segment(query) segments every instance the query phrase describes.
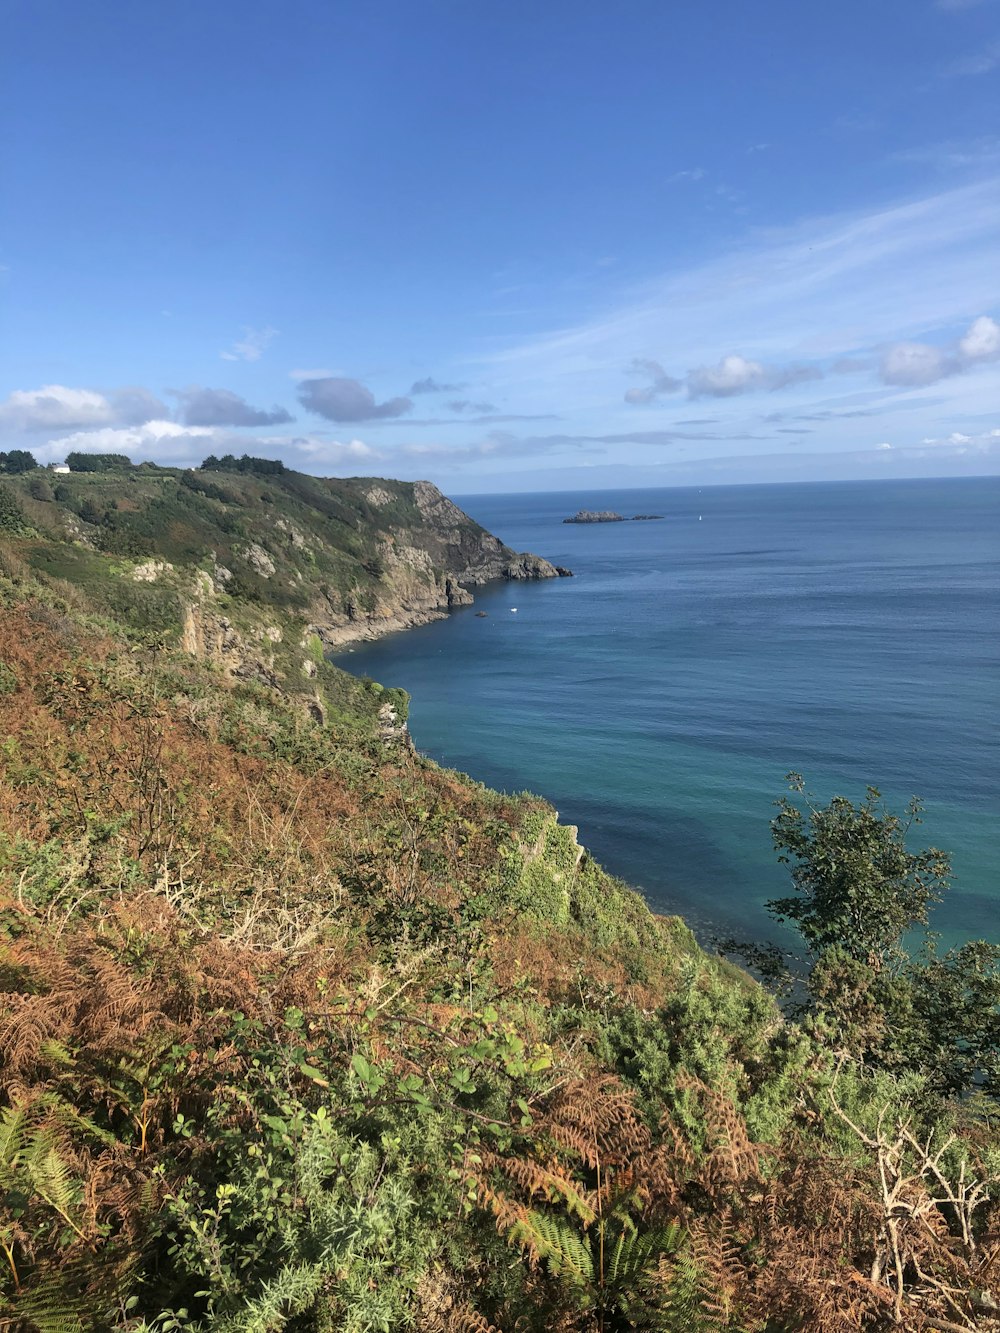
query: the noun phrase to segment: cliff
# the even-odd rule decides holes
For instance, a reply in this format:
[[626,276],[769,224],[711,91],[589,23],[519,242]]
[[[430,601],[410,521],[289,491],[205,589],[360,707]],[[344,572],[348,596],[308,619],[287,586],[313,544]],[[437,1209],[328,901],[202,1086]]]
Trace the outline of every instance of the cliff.
[[430,483],[366,478],[324,479],[290,471],[186,471],[147,465],[53,478],[38,472],[3,482],[14,502],[8,529],[31,570],[58,581],[101,613],[215,663],[231,676],[312,695],[321,715],[325,706],[317,684],[324,651],[433,620],[473,601],[473,588],[495,580],[539,580],[570,573],[533,554],[516,552],[473,520]]

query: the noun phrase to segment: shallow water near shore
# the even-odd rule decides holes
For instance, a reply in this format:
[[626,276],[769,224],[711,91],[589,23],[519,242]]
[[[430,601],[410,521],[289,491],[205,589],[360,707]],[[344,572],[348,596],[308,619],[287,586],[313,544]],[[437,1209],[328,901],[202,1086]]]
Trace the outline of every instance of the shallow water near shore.
[[[776,863],[767,827],[788,770],[799,770],[823,801],[836,792],[860,800],[871,782],[899,809],[915,792],[925,800],[924,824],[910,835],[913,847],[933,844],[952,851],[956,883],[932,922],[948,945],[970,938],[1000,939],[1000,522],[1000,478],[454,497],[474,518],[517,550],[529,550],[574,570],[575,578],[476,589],[476,604],[439,621],[336,656],[338,664],[412,693],[410,729],[418,748],[496,788],[539,791],[580,831],[580,839],[607,868],[642,890],[654,910],[682,913],[699,933],[778,934],[762,903],[788,889],[787,871]],[[663,521],[576,526],[561,521],[583,508],[664,514]]]

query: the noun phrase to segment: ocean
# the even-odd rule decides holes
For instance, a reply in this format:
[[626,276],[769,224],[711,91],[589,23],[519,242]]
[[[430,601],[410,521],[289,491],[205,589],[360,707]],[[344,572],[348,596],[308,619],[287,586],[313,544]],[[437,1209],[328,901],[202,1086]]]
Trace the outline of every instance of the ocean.
[[[774,485],[453,497],[470,515],[517,550],[528,550],[573,569],[575,578],[476,589],[476,604],[439,621],[338,655],[340,666],[410,691],[412,739],[427,755],[497,788],[539,792],[580,830],[580,840],[609,870],[641,890],[655,911],[681,913],[703,939],[719,934],[782,939],[763,903],[788,891],[787,869],[777,864],[768,827],[789,770],[799,770],[821,802],[838,793],[857,801],[873,783],[898,810],[916,793],[927,808],[909,843],[951,851],[955,880],[932,922],[947,947],[970,938],[1000,938],[1000,478]],[[561,522],[581,508],[663,514],[662,520],[581,526]]]

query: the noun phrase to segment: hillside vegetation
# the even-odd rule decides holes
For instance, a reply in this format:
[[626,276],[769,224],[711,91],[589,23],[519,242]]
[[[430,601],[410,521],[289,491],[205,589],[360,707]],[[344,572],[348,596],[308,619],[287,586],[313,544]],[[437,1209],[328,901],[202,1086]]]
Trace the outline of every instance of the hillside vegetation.
[[0,534],[22,538],[18,552],[34,571],[78,588],[85,604],[147,632],[150,640],[177,644],[216,659],[230,671],[300,692],[322,650],[426,621],[473,600],[469,587],[495,579],[554,578],[560,572],[540,557],[513,552],[427,483],[371,479],[325,479],[298,473],[262,459],[209,459],[195,471],[132,464],[117,455],[73,455],[75,472],[55,475],[38,469],[0,479]]
[[[944,1099],[927,1072],[862,1059],[820,1009],[796,1025],[748,974],[703,952],[680,920],[655,918],[639,897],[596,864],[543,800],[497,793],[419,757],[398,725],[406,700],[343,674],[307,646],[315,589],[378,589],[385,574],[362,568],[417,527],[409,485],[139,471],[124,486],[101,473],[60,479],[64,495],[35,496],[30,474],[0,484],[0,1327],[21,1333],[384,1330],[465,1333],[648,1329],[753,1331],[995,1328],[999,1153],[991,1098]],[[245,646],[242,668],[185,631],[199,595],[203,616],[225,617]],[[349,556],[324,535],[321,498],[354,544]],[[303,553],[277,521],[293,524],[323,573],[306,577]],[[265,579],[240,552],[255,540],[275,566]],[[238,582],[197,593],[219,563]],[[134,574],[147,561],[170,564],[149,581]]]

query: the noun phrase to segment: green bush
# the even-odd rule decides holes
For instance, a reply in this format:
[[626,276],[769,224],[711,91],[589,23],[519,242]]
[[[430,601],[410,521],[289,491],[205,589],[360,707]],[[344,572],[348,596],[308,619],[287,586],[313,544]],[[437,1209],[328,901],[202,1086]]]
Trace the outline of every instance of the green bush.
[[25,529],[26,523],[24,514],[17,496],[8,484],[0,482],[0,531],[16,535]]
[[102,599],[109,612],[128,629],[142,633],[166,634],[179,629],[181,620],[181,607],[179,599],[172,591],[144,583],[140,584],[117,579],[103,588]]

